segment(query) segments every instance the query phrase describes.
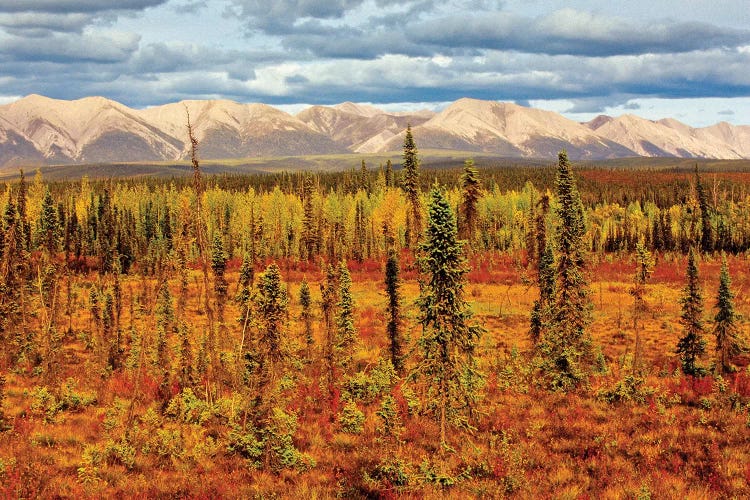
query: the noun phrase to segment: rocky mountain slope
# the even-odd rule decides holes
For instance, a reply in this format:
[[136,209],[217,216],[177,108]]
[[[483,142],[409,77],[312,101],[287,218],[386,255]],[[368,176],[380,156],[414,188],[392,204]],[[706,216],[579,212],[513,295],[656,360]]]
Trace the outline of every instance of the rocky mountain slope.
[[187,101],[138,110],[101,97],[90,97],[73,101],[56,100],[36,95],[31,95],[12,103],[0,106],[0,168],[49,164],[152,161],[170,161],[186,158],[189,148],[186,125],[188,113],[200,145],[200,158],[213,159],[346,153],[375,153],[400,150],[406,125],[411,124],[419,149],[445,149],[491,153],[511,157],[552,158],[564,147],[573,159],[599,159],[635,156],[662,156],[720,158],[750,158],[750,126],[734,126],[724,122],[706,128],[694,128],[670,118],[653,122],[630,114],[617,117],[601,116],[583,124],[568,119],[557,113],[506,103],[463,98],[439,112],[386,112],[372,106],[347,102],[336,106],[313,106],[294,116],[265,104],[244,104],[223,100]]

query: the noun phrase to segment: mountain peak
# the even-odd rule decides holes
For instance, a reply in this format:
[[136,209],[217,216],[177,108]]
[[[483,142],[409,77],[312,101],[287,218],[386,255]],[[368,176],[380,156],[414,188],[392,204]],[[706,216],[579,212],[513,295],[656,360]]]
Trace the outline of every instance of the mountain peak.
[[247,104],[228,100],[190,100],[137,110],[100,96],[95,96],[69,101],[31,94],[15,102],[0,106],[0,164],[92,162],[102,161],[173,160],[183,158],[188,150],[186,108],[200,144],[202,157],[219,159],[258,156],[286,156],[348,152],[370,153],[401,150],[406,124],[412,125],[420,149],[444,149],[485,152],[510,157],[554,158],[560,149],[566,148],[572,158],[596,159],[637,155],[724,158],[750,158],[750,126],[735,126],[725,123],[702,128],[693,128],[672,118],[655,121],[629,114],[616,117],[601,115],[584,124],[570,120],[557,113],[506,102],[464,98],[457,100],[438,113],[426,111],[386,112],[368,104],[345,102],[335,106],[313,106],[293,116],[275,107],[258,103]]
[[355,103],[348,101],[334,106],[332,106],[336,109],[349,113],[362,116],[368,117],[372,117],[384,113],[377,108],[367,104]]

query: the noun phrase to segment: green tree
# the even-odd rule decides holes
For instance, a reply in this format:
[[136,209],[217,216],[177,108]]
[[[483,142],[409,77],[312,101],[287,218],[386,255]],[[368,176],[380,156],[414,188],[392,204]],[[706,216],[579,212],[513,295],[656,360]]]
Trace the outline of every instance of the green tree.
[[332,395],[336,378],[336,352],[335,348],[336,344],[336,311],[338,300],[338,278],[335,270],[333,266],[329,265],[327,267],[325,283],[320,283],[321,299],[321,306],[322,318],[324,323],[325,341],[323,352],[326,368],[326,384],[331,395]]
[[645,300],[646,290],[646,285],[653,271],[654,261],[650,251],[646,247],[642,240],[636,244],[636,252],[637,266],[634,278],[634,284],[630,291],[634,299],[633,310],[633,326],[635,333],[635,347],[633,361],[633,372],[639,372],[642,353],[640,320],[648,310]]
[[270,371],[275,374],[277,365],[286,355],[284,343],[288,305],[288,298],[286,289],[283,285],[279,268],[275,263],[269,265],[261,277],[258,286],[258,294],[256,300],[257,317],[261,324],[257,354],[262,361],[261,366],[267,366]]
[[696,365],[697,361],[705,352],[706,342],[704,338],[704,326],[702,316],[704,307],[695,252],[692,247],[688,253],[687,276],[687,283],[680,301],[682,307],[681,322],[684,328],[684,334],[679,340],[676,351],[680,356],[682,363],[682,370],[684,374],[692,376],[701,376],[704,370]]
[[709,252],[713,251],[714,243],[713,227],[711,221],[711,208],[708,201],[708,197],[699,175],[696,164],[695,172],[696,192],[698,204],[700,209],[701,227],[701,232],[700,247],[703,252]]
[[464,169],[461,177],[462,195],[460,210],[461,224],[459,230],[459,235],[468,241],[471,246],[475,237],[478,219],[478,203],[481,197],[481,184],[478,171],[474,164],[473,159],[467,159],[464,165]]
[[385,187],[394,187],[394,174],[391,160],[389,158],[386,162],[384,178],[385,178]]
[[418,151],[409,125],[407,128],[403,148],[403,176],[402,187],[406,195],[410,205],[410,210],[408,220],[410,225],[409,230],[410,236],[406,243],[410,247],[414,248],[419,240],[422,227],[422,218],[419,183],[419,171],[420,161],[418,157]]
[[224,250],[223,239],[218,232],[214,235],[211,259],[211,265],[214,277],[214,289],[216,301],[217,320],[221,326],[224,322],[224,311],[227,297],[228,285],[225,275],[227,262],[227,256]]
[[735,296],[731,289],[731,280],[725,255],[723,255],[720,276],[720,280],[715,307],[717,311],[714,320],[714,334],[716,338],[716,369],[719,374],[725,374],[733,371],[732,358],[743,353],[747,352],[748,348],[741,336],[737,323],[738,317],[734,307],[734,300]]
[[369,171],[367,167],[366,163],[364,159],[361,160],[360,177],[360,189],[365,192],[369,194],[371,189],[370,182]]
[[465,276],[468,270],[462,251],[463,242],[458,239],[455,215],[440,189],[436,186],[431,190],[425,239],[420,246],[420,267],[424,277],[418,302],[422,332],[417,344],[421,354],[411,378],[422,379],[426,386],[425,403],[427,411],[433,414],[439,423],[441,444],[446,445],[446,426],[450,424],[459,427],[470,427],[470,419],[478,398],[483,376],[478,367],[474,354],[478,342],[483,332],[481,327],[471,322],[472,312],[464,298]]
[[583,240],[585,233],[584,209],[565,150],[559,153],[556,183],[557,198],[556,219],[556,244],[557,258],[555,295],[553,303],[552,323],[539,345],[539,350],[542,355],[542,371],[549,387],[556,390],[569,390],[580,384],[587,376],[586,364],[593,359],[591,340],[586,330],[590,317],[591,306],[587,281],[585,275],[585,244]]
[[550,205],[549,195],[543,194],[538,204],[538,209],[535,220],[535,244],[538,254],[534,256],[537,266],[537,280],[539,291],[539,297],[534,303],[531,314],[531,321],[530,336],[535,345],[539,342],[550,323],[555,293],[555,277],[554,256],[552,247],[546,236],[546,221]]
[[399,267],[397,256],[395,250],[391,248],[388,252],[388,258],[386,262],[385,273],[385,283],[387,298],[387,315],[388,319],[386,328],[389,341],[389,350],[391,362],[397,373],[401,374],[403,371],[403,341],[401,331],[401,307]]
[[344,260],[339,264],[339,270],[338,274],[339,280],[339,300],[337,305],[336,326],[335,356],[337,365],[343,372],[347,372],[351,367],[354,350],[357,339],[357,334],[354,322],[354,302],[351,290],[352,284],[351,276]]
[[307,175],[304,180],[303,185],[303,214],[301,240],[303,258],[309,260],[313,259],[318,252],[319,243],[319,239],[313,204],[314,188],[313,180],[312,176]]
[[53,255],[58,250],[60,241],[60,225],[58,220],[58,216],[51,193],[47,186],[42,202],[40,215],[37,227],[36,238],[38,243],[49,255]]
[[307,280],[303,278],[300,288],[299,295],[299,299],[302,310],[301,315],[304,330],[303,333],[307,350],[307,356],[309,360],[312,355],[312,350],[314,343],[312,324],[313,315],[312,312],[312,301],[310,289]]

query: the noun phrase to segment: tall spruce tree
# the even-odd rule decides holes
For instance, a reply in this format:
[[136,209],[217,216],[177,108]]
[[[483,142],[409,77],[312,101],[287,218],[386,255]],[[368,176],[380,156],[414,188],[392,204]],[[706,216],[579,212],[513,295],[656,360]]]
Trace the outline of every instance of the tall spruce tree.
[[704,307],[702,291],[700,286],[698,268],[696,262],[695,250],[691,248],[688,255],[687,272],[687,283],[683,291],[683,295],[680,300],[682,309],[681,322],[684,328],[684,334],[679,340],[676,351],[680,355],[683,373],[690,376],[701,376],[704,370],[697,365],[697,361],[705,352],[706,342],[703,336],[705,332],[702,315]]
[[593,359],[590,335],[585,331],[590,321],[591,303],[589,297],[588,283],[585,274],[585,230],[584,209],[567,155],[564,150],[559,153],[556,183],[557,198],[556,219],[556,244],[557,258],[555,294],[550,328],[539,345],[539,351],[542,356],[542,372],[548,386],[554,390],[572,390],[587,378],[587,364]]
[[47,186],[42,202],[40,214],[36,232],[36,236],[37,244],[43,248],[50,256],[54,255],[59,246],[60,238],[60,227],[57,213],[51,193]]
[[709,252],[713,251],[714,241],[713,229],[711,221],[711,207],[710,207],[707,194],[703,185],[696,164],[695,171],[695,186],[697,199],[700,210],[701,228],[700,249],[704,252]]
[[302,247],[301,252],[303,258],[309,261],[313,259],[317,253],[319,240],[313,204],[314,187],[312,175],[306,175],[303,184],[303,212],[302,229],[300,241]]
[[391,247],[388,252],[388,258],[386,262],[385,273],[385,283],[387,298],[387,331],[389,342],[389,351],[391,363],[398,374],[403,373],[403,352],[404,348],[401,332],[401,307],[399,267],[397,256],[395,251]]
[[339,266],[338,278],[339,284],[339,299],[337,308],[336,323],[336,329],[335,354],[337,366],[345,373],[351,367],[354,350],[357,339],[357,334],[354,322],[354,303],[351,290],[352,282],[350,274],[345,261],[342,261]]
[[474,164],[474,159],[467,159],[464,165],[464,169],[461,178],[462,192],[462,196],[460,208],[461,223],[459,229],[459,235],[471,245],[474,240],[477,228],[478,212],[478,203],[481,197],[481,184],[478,171]]
[[420,197],[419,178],[419,170],[420,162],[418,156],[418,151],[409,125],[407,128],[403,148],[403,176],[402,187],[407,197],[410,207],[409,217],[408,218],[410,225],[409,237],[406,242],[408,246],[414,248],[419,240],[422,227],[422,217]]
[[538,344],[550,322],[555,292],[555,279],[554,256],[552,248],[546,234],[547,220],[550,204],[549,196],[544,193],[537,205],[537,213],[535,219],[535,244],[538,254],[533,257],[537,263],[537,280],[539,291],[539,297],[534,303],[531,314],[530,336],[534,345]]
[[714,333],[716,340],[716,371],[720,374],[726,374],[733,370],[732,358],[749,350],[741,336],[737,323],[738,317],[734,307],[734,300],[735,296],[731,289],[731,280],[725,255],[723,255],[720,276],[720,280],[715,307],[717,311],[714,320]]
[[450,205],[439,188],[435,186],[431,191],[427,225],[424,242],[420,246],[421,257],[419,261],[424,278],[417,303],[420,311],[419,319],[422,325],[422,332],[417,344],[421,355],[411,376],[425,383],[425,396],[424,403],[428,412],[432,413],[439,423],[441,444],[446,445],[446,426],[451,425],[459,427],[470,427],[470,419],[478,399],[483,378],[473,354],[484,329],[471,322],[472,312],[464,297],[465,276],[468,270],[462,251],[463,242],[458,239],[456,219]]
[[321,306],[322,318],[324,323],[325,339],[325,344],[323,347],[323,353],[325,362],[326,384],[331,396],[332,395],[336,378],[336,323],[335,319],[338,300],[338,279],[336,271],[333,266],[329,265],[327,267],[325,283],[320,283],[321,299]]
[[227,296],[228,288],[228,284],[225,277],[227,261],[227,256],[224,250],[223,240],[221,235],[218,232],[214,235],[211,258],[211,265],[214,277],[214,288],[216,304],[217,318],[220,325],[224,325],[224,312]]
[[267,368],[272,373],[276,373],[275,369],[280,361],[286,356],[285,341],[284,337],[285,333],[288,304],[287,292],[281,280],[280,268],[275,264],[269,265],[261,277],[258,286],[258,293],[256,300],[257,316],[262,326],[259,336],[258,355],[262,361],[261,368]]
[[632,368],[634,372],[639,372],[642,354],[641,335],[641,327],[640,320],[648,309],[645,299],[646,291],[646,285],[653,271],[654,263],[651,253],[646,247],[643,241],[639,241],[636,246],[636,252],[637,266],[634,278],[634,284],[630,292],[634,299],[633,310],[633,326],[635,333],[635,345]]
[[302,311],[301,312],[301,318],[303,322],[303,335],[307,350],[307,356],[310,360],[312,356],[312,349],[314,345],[314,340],[312,326],[313,313],[312,312],[312,301],[310,289],[307,281],[304,277],[300,286],[299,299]]
[[393,187],[395,183],[394,182],[394,174],[391,160],[389,158],[386,162],[384,178],[385,178],[385,187]]

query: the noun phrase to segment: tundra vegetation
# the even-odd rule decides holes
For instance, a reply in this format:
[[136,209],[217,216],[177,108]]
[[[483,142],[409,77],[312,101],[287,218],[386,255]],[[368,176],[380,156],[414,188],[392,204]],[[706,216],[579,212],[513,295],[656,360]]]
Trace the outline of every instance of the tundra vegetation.
[[93,496],[296,497],[490,496],[623,498],[744,497],[750,495],[750,379],[745,316],[750,309],[750,174],[740,171],[576,169],[561,151],[557,164],[546,167],[478,168],[469,160],[461,169],[421,169],[415,139],[409,131],[404,144],[404,168],[359,166],[347,172],[203,177],[198,159],[199,144],[193,140],[193,179],[132,179],[46,183],[40,175],[4,183],[0,194],[0,491],[7,497]]

